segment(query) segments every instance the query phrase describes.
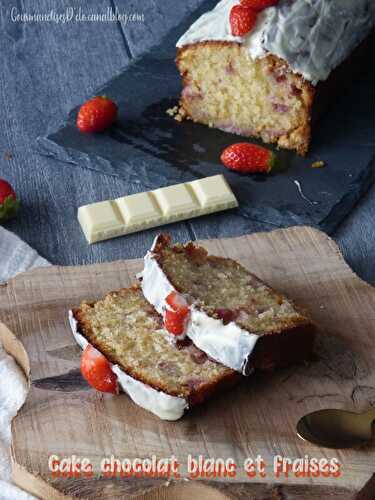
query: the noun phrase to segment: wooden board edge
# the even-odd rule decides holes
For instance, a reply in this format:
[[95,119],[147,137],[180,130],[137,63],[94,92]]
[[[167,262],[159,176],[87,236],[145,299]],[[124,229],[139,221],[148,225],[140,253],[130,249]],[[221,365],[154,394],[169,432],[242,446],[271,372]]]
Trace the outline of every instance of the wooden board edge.
[[[225,490],[230,490],[230,484],[216,484],[198,480],[196,481],[190,481],[166,482],[158,486],[149,488],[141,493],[132,494],[124,496],[122,494],[120,498],[127,498],[133,500],[173,500],[177,498],[181,500],[187,500],[191,498],[205,498],[205,500],[223,500],[240,499],[240,496],[234,495],[229,496]],[[12,453],[11,457],[12,465],[12,479],[15,485],[32,495],[43,500],[75,500],[78,498],[86,498],[67,495],[56,488],[44,480],[41,476],[37,476],[31,473],[24,467],[17,463]],[[233,482],[233,487],[237,490],[238,488],[243,489],[244,485],[237,485]]]
[[94,268],[98,266],[105,267],[111,267],[115,264],[121,265],[126,262],[131,262],[135,263],[143,261],[143,257],[139,258],[131,259],[120,259],[113,261],[102,262],[86,264],[72,265],[56,265],[52,264],[49,266],[45,266],[34,268],[30,270],[21,272],[4,283],[1,283],[0,286],[9,286],[14,282],[25,277],[31,277],[36,274],[47,274],[51,272],[51,269],[68,271],[69,272],[74,272],[82,268]]
[[[195,243],[204,245],[207,241],[222,240],[224,241],[233,240],[240,238],[250,238],[254,236],[261,237],[265,235],[290,232],[291,233],[297,233],[307,231],[329,244],[340,262],[350,274],[355,279],[363,286],[368,288],[373,292],[375,292],[375,287],[364,280],[354,271],[346,261],[339,247],[332,237],[320,230],[311,226],[305,225],[297,225],[286,228],[279,228],[255,233],[245,234],[241,236],[235,237],[205,239],[203,240],[196,240]],[[125,262],[129,262],[138,263],[142,261],[143,257],[132,259],[121,259],[114,261],[79,265],[65,266],[53,265],[45,267],[34,268],[34,269],[17,274],[14,278],[9,279],[7,283],[2,283],[1,286],[6,286],[19,279],[22,279],[26,276],[31,276],[37,273],[47,273],[51,272],[51,267],[57,270],[62,269],[73,272],[78,269],[83,268],[94,268],[99,265],[102,266],[112,266],[116,264],[120,265]]]
[[84,496],[79,496],[66,494],[41,478],[32,474],[15,462],[13,468],[13,480],[16,485],[42,500],[73,500],[93,498],[100,498],[103,493],[105,498],[119,498],[135,500],[188,500],[192,498],[203,498],[207,500],[241,500],[252,498],[259,500],[305,500],[309,498],[316,500],[322,498],[330,498],[334,500],[373,500],[373,488],[364,489],[359,493],[346,488],[328,486],[330,487],[309,485],[267,484],[249,482],[244,483],[208,481],[204,480],[169,481],[155,487],[145,487],[141,493],[125,493],[124,489],[120,486],[118,490],[112,490],[113,497],[109,497],[106,487],[107,480],[99,489],[95,489],[95,496],[91,497],[89,486]]
[[67,496],[56,489],[44,480],[41,476],[37,476],[31,473],[24,467],[18,464],[14,458],[13,452],[12,450],[11,457],[12,479],[16,486],[37,498],[52,500],[74,500],[72,496]]
[[[370,293],[375,293],[375,287],[363,279],[353,270],[345,259],[344,256],[335,240],[326,233],[314,227],[306,225],[298,225],[285,228],[279,228],[261,232],[248,234],[242,236],[250,238],[254,235],[260,236],[286,232],[295,233],[306,231],[306,230],[328,244],[332,249],[340,263],[350,275],[355,280],[362,286],[368,289]],[[218,238],[222,240],[236,239],[232,237],[230,238]],[[203,243],[208,240],[201,240],[201,243]]]
[[30,372],[31,374],[30,361],[28,355],[22,343],[14,333],[9,330],[5,324],[0,322],[0,339],[6,352],[15,359],[17,363],[21,368],[27,380],[29,386],[30,388]]
[[[344,267],[347,272],[357,281],[363,286],[369,289],[373,294],[375,291],[375,287],[363,279],[353,270],[345,259],[344,256],[335,240],[330,236],[326,233],[314,227],[306,225],[300,225],[296,226],[292,226],[288,228],[280,228],[262,232],[249,234],[244,236],[250,237],[254,234],[261,236],[267,234],[275,233],[296,232],[296,233],[306,231],[306,230],[315,235],[323,241],[325,241],[331,247],[339,261]],[[220,238],[223,239],[234,239],[232,238]]]
[[374,499],[375,485],[375,472],[370,478],[363,488],[358,494],[355,499],[356,500],[372,500]]

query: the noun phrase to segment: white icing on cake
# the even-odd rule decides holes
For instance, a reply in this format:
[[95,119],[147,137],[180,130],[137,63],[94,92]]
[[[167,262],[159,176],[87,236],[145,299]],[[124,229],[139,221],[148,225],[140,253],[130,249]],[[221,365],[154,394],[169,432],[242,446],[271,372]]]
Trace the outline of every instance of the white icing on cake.
[[[119,384],[123,391],[128,394],[131,399],[137,404],[143,408],[153,413],[163,420],[175,421],[182,417],[185,411],[188,407],[187,401],[183,398],[176,397],[157,390],[135,379],[127,374],[117,365],[111,365],[112,371],[117,375]],[[69,311],[69,321],[73,335],[80,348],[85,349],[89,343],[85,337],[78,332],[77,326],[77,322],[74,317],[72,311]]]
[[157,240],[157,236],[150,251],[146,255],[144,259],[144,270],[137,276],[142,278],[142,290],[145,297],[154,307],[159,314],[163,315],[166,307],[166,298],[171,292],[175,291],[175,289],[164,274],[157,261],[153,257],[153,250]]
[[258,15],[257,22],[253,30],[243,37],[234,37],[231,33],[229,18],[230,11],[233,6],[239,4],[239,0],[221,0],[213,10],[201,16],[177,42],[178,47],[194,43],[212,40],[228,41],[241,43],[246,47],[251,58],[263,57],[270,53],[286,60],[293,71],[303,75],[305,79],[314,84],[327,78],[332,70],[339,65],[368,34],[375,25],[375,0],[280,0],[277,6],[265,9]]
[[[248,360],[255,346],[258,336],[240,328],[236,323],[232,322],[225,325],[222,320],[213,318],[191,305],[189,320],[186,326],[186,334],[196,346],[215,360],[232,369],[248,375]],[[166,306],[166,297],[173,291],[177,292],[166,276],[156,260],[153,251],[157,240],[156,236],[151,249],[144,258],[144,271],[140,273],[143,295],[155,308],[162,315]]]
[[225,324],[219,319],[213,318],[209,316],[204,312],[197,309],[193,306],[191,310],[190,320],[187,327],[187,335],[197,347],[214,359],[222,364],[242,373],[244,375],[249,375],[248,360],[253,350],[258,339],[258,336],[240,328],[236,323],[232,322]]
[[[146,272],[144,271],[138,274],[137,273],[137,278],[142,278],[144,274],[147,276],[147,297],[143,291],[144,295],[148,301],[152,304],[159,314],[164,318],[165,310],[168,306],[165,299],[171,292],[175,290],[161,270],[156,260],[152,258],[152,250],[154,247],[157,238],[155,238],[151,251],[147,254],[144,260]],[[183,340],[186,336],[186,323],[185,328],[183,333],[179,335],[169,335],[171,343],[174,343],[178,340]],[[142,290],[143,288],[143,282],[142,284]],[[165,335],[168,335],[167,331]]]

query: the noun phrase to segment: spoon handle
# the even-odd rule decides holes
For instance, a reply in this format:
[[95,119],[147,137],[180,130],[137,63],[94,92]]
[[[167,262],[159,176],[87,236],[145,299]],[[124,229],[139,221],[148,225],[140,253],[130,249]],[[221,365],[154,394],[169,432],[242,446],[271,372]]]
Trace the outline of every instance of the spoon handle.
[[370,422],[374,422],[375,420],[375,407],[369,410],[365,413],[366,418],[368,418]]

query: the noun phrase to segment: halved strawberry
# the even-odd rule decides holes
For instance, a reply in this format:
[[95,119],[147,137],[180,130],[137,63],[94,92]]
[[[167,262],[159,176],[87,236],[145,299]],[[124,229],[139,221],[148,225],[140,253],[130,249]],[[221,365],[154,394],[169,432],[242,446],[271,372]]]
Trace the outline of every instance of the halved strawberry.
[[98,391],[116,394],[118,393],[118,385],[117,376],[112,372],[109,361],[96,349],[92,346],[88,344],[83,353],[81,359],[81,372],[83,376],[90,385]]
[[164,320],[164,325],[168,332],[174,335],[181,335],[184,333],[186,321],[187,321],[189,313],[189,306],[187,302],[183,296],[176,291],[172,291],[166,298],[167,307],[165,311]]
[[234,310],[226,308],[219,308],[221,309],[216,309],[215,312],[218,318],[222,320],[224,324],[225,325],[233,321],[238,317],[239,313],[237,310]]
[[186,318],[187,318],[186,314],[182,314],[178,312],[170,310],[171,309],[166,309],[164,317],[164,325],[167,331],[172,334],[178,336],[183,334],[185,329]]
[[183,296],[177,292],[176,291],[172,291],[166,298],[166,303],[170,306],[173,311],[179,312],[182,314],[188,314],[189,311],[189,307],[187,302]]

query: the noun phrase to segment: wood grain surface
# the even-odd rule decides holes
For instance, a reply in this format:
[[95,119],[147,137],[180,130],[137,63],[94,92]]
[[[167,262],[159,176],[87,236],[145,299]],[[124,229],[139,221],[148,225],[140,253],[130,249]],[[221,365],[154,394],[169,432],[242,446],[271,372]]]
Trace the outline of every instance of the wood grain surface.
[[[24,488],[44,498],[109,498],[139,495],[149,498],[211,498],[307,499],[324,498],[354,499],[375,471],[375,443],[353,450],[327,450],[302,441],[295,434],[295,426],[299,418],[308,412],[330,407],[361,411],[375,404],[375,350],[374,346],[375,290],[358,278],[345,263],[334,242],[321,232],[304,226],[236,238],[204,241],[204,245],[211,253],[235,258],[270,284],[308,308],[319,327],[315,362],[271,373],[257,373],[248,378],[236,389],[194,409],[178,422],[164,422],[135,405],[127,396],[114,397],[93,392],[83,383],[78,371],[80,354],[71,334],[67,319],[67,310],[84,299],[95,300],[110,290],[129,285],[143,264],[137,260],[78,267],[53,267],[22,274],[0,288],[0,320],[10,328],[0,328],[0,335],[8,351],[15,355],[26,372],[30,371],[31,388],[25,404],[13,422],[12,447],[15,481]],[[233,458],[239,466],[236,478],[230,481],[179,482],[165,489],[164,480],[137,479],[125,480],[52,478],[48,468],[48,455],[55,454],[64,457],[74,455],[88,457],[97,468],[101,458],[113,455],[120,458],[148,457],[154,454],[160,458],[175,455],[181,463],[181,470],[186,477],[186,460],[189,453],[194,456]],[[343,474],[338,478],[317,478],[275,477],[271,466],[275,455],[293,458],[305,457],[338,458]],[[247,456],[255,458],[259,453],[265,459],[267,478],[246,478],[242,465]],[[209,493],[197,494],[197,488],[208,488]]]
[[[150,231],[93,246],[87,245],[76,221],[76,209],[82,204],[107,199],[142,190],[142,186],[130,185],[124,181],[86,170],[76,169],[37,154],[34,145],[36,138],[61,123],[71,109],[92,94],[94,90],[119,72],[133,58],[140,55],[156,43],[189,12],[193,12],[204,0],[139,0],[135,1],[111,0],[61,0],[10,0],[0,4],[0,35],[2,76],[0,83],[0,177],[5,177],[14,185],[23,203],[23,209],[18,218],[8,223],[6,227],[15,232],[52,263],[64,265],[95,263],[119,259],[141,257],[150,245],[155,233]],[[375,284],[375,266],[371,265],[375,257],[374,232],[375,208],[375,187],[334,235],[350,265],[365,279]],[[180,240],[235,236],[272,228],[272,221],[262,222],[248,221],[230,214],[219,214],[198,219],[189,223],[175,224],[167,229]],[[117,7],[121,13],[139,12],[145,15],[144,23],[71,22],[67,23],[19,23],[12,21],[11,10],[14,6],[21,13],[65,12],[67,8],[81,9],[85,12],[105,12],[108,7]]]

